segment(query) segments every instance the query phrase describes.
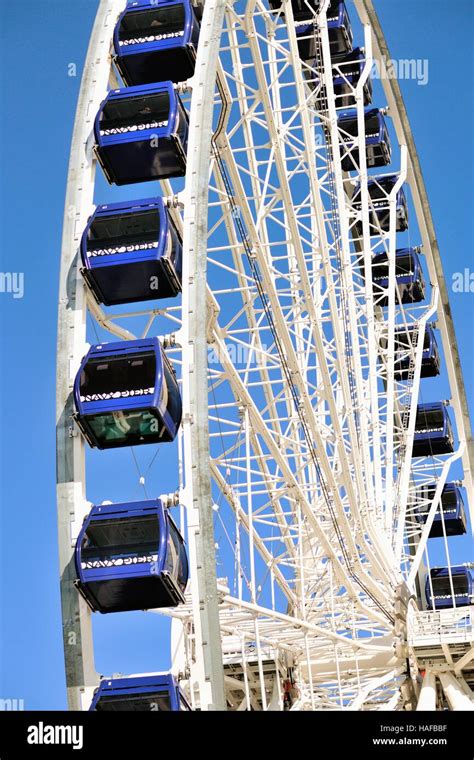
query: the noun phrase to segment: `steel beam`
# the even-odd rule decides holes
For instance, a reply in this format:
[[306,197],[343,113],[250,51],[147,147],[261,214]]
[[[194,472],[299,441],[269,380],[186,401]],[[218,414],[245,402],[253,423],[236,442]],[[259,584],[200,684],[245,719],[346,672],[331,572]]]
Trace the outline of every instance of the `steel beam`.
[[209,435],[207,345],[207,305],[206,296],[209,174],[217,66],[226,0],[206,0],[202,22],[195,71],[192,83],[192,99],[190,116],[187,169],[184,197],[183,248],[183,428],[185,455],[185,488],[181,498],[187,509],[188,539],[196,641],[197,679],[199,686],[199,702],[201,710],[226,710],[219,618],[209,452]]
[[418,711],[436,711],[436,675],[431,671],[427,670],[425,673],[416,709]]
[[439,678],[449,706],[453,710],[474,711],[474,703],[465,692],[461,685],[453,674],[448,672],[439,672]]

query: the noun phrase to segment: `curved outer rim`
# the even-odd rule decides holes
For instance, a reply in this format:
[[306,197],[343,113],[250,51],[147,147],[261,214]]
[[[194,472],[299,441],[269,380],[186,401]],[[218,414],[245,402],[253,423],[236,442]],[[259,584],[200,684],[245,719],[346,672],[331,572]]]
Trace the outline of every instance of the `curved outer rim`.
[[[470,417],[461,364],[447,288],[438,244],[428,198],[419,159],[398,79],[385,77],[382,81],[399,144],[407,146],[409,159],[407,180],[410,186],[423,242],[423,251],[428,265],[431,282],[439,287],[438,326],[440,330],[451,391],[459,441],[466,444],[463,456],[464,478],[468,496],[471,519],[471,528],[474,532],[474,501],[473,486],[474,448]],[[374,59],[391,60],[390,53],[377,15],[372,0],[353,0],[363,24],[371,24],[372,31]]]
[[110,70],[110,58],[109,51],[111,34],[116,17],[122,8],[125,0],[101,0],[95,20],[84,67],[75,119],[68,173],[63,228],[58,314],[56,422],[57,438],[57,509],[63,631],[68,705],[71,710],[82,710],[82,692],[97,685],[98,679],[95,671],[90,610],[75,589],[74,545],[82,520],[89,509],[84,494],[85,474],[85,449],[83,439],[73,427],[73,401],[72,392],[75,373],[86,350],[86,308],[84,286],[79,270],[78,251],[82,232],[93,209],[94,176],[96,164],[89,149],[89,138],[92,131],[95,114],[107,90]]

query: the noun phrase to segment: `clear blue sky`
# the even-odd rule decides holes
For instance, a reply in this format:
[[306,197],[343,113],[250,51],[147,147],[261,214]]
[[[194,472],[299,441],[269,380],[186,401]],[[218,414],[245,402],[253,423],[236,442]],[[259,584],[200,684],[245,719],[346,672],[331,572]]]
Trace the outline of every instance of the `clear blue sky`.
[[[58,579],[55,489],[55,360],[56,314],[63,205],[71,134],[82,66],[97,4],[95,0],[50,0],[15,3],[0,0],[0,92],[2,119],[0,125],[0,188],[1,272],[24,272],[26,292],[21,300],[0,293],[1,335],[1,413],[2,427],[0,484],[2,499],[0,519],[1,561],[0,634],[2,655],[0,697],[23,698],[28,709],[57,709],[66,708]],[[473,162],[472,125],[465,106],[473,87],[472,26],[473,3],[469,0],[448,4],[443,0],[375,0],[393,58],[429,59],[429,82],[424,88],[411,81],[401,83],[424,172],[449,287],[453,273],[473,266],[473,229],[472,218]],[[115,634],[99,662],[104,671],[166,668],[167,643],[159,641],[154,616],[142,616],[134,629],[139,653],[128,657],[126,643],[133,648],[128,618],[116,624]],[[451,301],[471,408],[474,408],[473,387],[472,293],[451,293]],[[78,78],[68,77],[69,63],[77,63]],[[105,630],[98,625],[98,636],[105,647]],[[120,500],[116,483],[110,498]]]

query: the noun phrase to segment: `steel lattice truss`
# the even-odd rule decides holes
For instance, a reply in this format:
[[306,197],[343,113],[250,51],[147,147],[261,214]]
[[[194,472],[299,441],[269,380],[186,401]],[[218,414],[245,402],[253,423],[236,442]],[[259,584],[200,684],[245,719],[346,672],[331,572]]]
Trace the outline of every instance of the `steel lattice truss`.
[[[209,177],[207,260],[207,305],[209,449],[216,544],[220,628],[227,700],[232,709],[265,709],[281,703],[283,683],[291,672],[297,685],[295,709],[400,709],[411,697],[406,664],[406,613],[424,557],[431,522],[421,523],[415,517],[421,486],[436,483],[436,495],[425,501],[433,517],[453,462],[465,454],[463,431],[459,428],[454,455],[411,458],[425,331],[439,304],[436,284],[427,303],[402,306],[395,273],[396,190],[412,173],[406,147],[401,145],[399,166],[394,162],[387,173],[399,172],[399,183],[387,198],[390,209],[390,231],[371,229],[372,202],[368,196],[362,81],[354,91],[359,123],[357,172],[345,173],[340,165],[344,133],[338,128],[325,9],[314,21],[317,34],[317,71],[300,61],[291,3],[285,3],[285,16],[258,0],[227,5],[220,44]],[[141,335],[161,334],[179,375],[186,376],[192,364],[180,307],[106,315],[89,294],[87,305],[101,328],[129,340],[128,319],[142,319]],[[179,643],[175,666],[186,674],[192,704],[205,706],[199,623],[192,582],[186,606],[169,611]],[[188,194],[163,181],[161,193],[169,199],[176,225],[182,228]],[[389,287],[372,286],[372,259],[386,252],[389,264]],[[401,358],[394,333],[403,328],[406,335],[402,353],[409,363],[405,379],[396,379],[395,363]],[[198,466],[186,426],[179,445],[184,465]],[[365,25],[366,77],[372,65],[372,29]],[[180,502],[189,505],[189,483],[181,483]],[[356,179],[361,181],[360,204],[353,203]],[[193,109],[192,88],[183,94],[186,105]]]

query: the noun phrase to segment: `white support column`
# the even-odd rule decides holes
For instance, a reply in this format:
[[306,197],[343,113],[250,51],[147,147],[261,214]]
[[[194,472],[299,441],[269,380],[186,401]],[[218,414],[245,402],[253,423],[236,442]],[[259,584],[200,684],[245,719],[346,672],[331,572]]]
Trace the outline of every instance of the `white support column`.
[[444,673],[440,673],[439,678],[449,706],[453,710],[474,711],[474,704],[467,695],[459,682],[453,674],[448,672]]
[[456,675],[460,675],[462,671],[474,658],[474,645],[471,641],[471,649],[455,663],[455,669]]
[[426,670],[423,680],[421,690],[416,709],[418,711],[436,711],[436,676],[432,671]]
[[461,675],[457,674],[457,678],[460,685],[466,695],[470,701],[474,704],[474,693],[467,682],[466,681]]
[[207,302],[206,298],[209,172],[218,55],[223,24],[226,0],[207,0],[202,20],[195,72],[192,82],[193,93],[190,117],[186,184],[184,194],[183,261],[183,422],[185,461],[185,488],[180,497],[187,509],[188,537],[197,661],[192,680],[199,684],[199,702],[201,710],[226,710],[219,617],[209,454],[209,430],[207,360]]

